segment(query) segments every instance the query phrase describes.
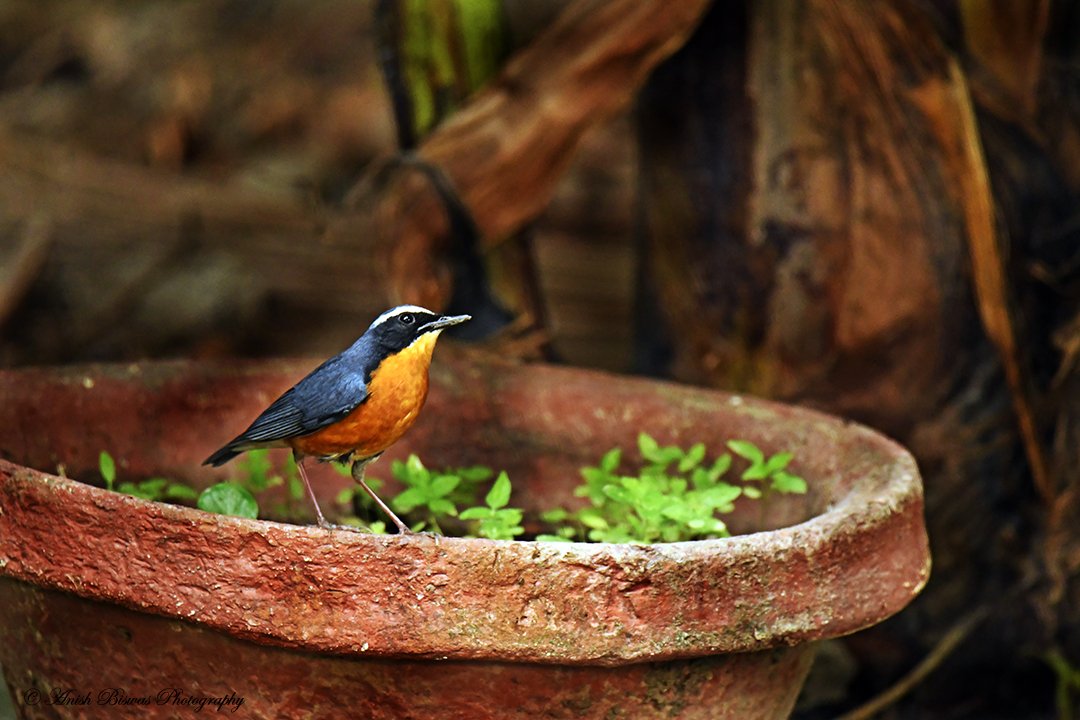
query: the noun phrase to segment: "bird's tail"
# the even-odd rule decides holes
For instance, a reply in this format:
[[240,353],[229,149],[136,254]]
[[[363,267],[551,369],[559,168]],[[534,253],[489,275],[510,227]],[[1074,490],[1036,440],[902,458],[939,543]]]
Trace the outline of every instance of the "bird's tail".
[[204,460],[203,465],[210,465],[217,467],[222,465],[228,462],[243,452],[242,450],[236,450],[231,444],[223,447]]

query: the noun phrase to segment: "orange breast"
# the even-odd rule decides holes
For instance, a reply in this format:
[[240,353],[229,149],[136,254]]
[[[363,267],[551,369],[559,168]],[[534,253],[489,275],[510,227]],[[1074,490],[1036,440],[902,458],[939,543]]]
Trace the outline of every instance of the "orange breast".
[[404,350],[384,360],[373,373],[368,388],[368,399],[344,418],[314,433],[287,441],[293,448],[307,456],[335,456],[353,452],[361,458],[378,454],[398,440],[414,423],[426,399],[428,388],[428,372],[437,332],[422,337]]

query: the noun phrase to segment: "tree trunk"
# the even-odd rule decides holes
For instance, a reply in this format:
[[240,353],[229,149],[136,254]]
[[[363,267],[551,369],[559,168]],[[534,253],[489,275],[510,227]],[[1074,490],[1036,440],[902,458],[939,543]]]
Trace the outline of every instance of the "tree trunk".
[[[980,106],[942,19],[915,2],[768,1],[751,3],[716,3],[686,46],[654,74],[640,102],[647,280],[666,324],[664,335],[642,336],[641,356],[671,360],[651,370],[687,380],[816,406],[878,427],[913,449],[923,469],[935,567],[925,594],[897,619],[848,643],[871,686],[881,687],[915,664],[940,636],[979,606],[990,605],[995,632],[975,633],[954,654],[950,681],[926,683],[921,691],[942,706],[980,696],[986,713],[1011,694],[1030,702],[1029,676],[1050,677],[1042,662],[1020,659],[1047,649],[1065,602],[1065,578],[1077,570],[1077,526],[1054,517],[1076,512],[1072,493],[1056,497],[1068,482],[1075,488],[1076,410],[1060,408],[1056,460],[1047,444],[1052,418],[1044,395],[1056,361],[1049,333],[1071,315],[1054,310],[1052,294],[1026,274],[1039,229],[1063,228],[1077,197],[1046,160],[1051,147],[1031,142],[1023,126],[994,116]],[[1018,167],[1036,175],[1038,196],[1008,174]],[[1052,602],[1032,577],[1059,578]],[[1027,44],[1013,54],[1027,68],[1040,65]],[[1056,539],[1052,561],[1041,538],[1049,530]],[[1013,92],[1032,93],[1031,81],[1006,84]],[[1067,227],[1074,262],[1078,226]],[[1075,393],[1074,371],[1058,382]],[[1076,350],[1076,327],[1061,341]],[[955,682],[969,673],[979,685]],[[1031,603],[1043,610],[1037,624]]]

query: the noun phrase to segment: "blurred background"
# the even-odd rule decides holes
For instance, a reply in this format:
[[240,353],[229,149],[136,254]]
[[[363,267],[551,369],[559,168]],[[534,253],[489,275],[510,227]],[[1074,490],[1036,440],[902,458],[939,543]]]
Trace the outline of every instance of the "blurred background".
[[0,366],[190,357],[329,356],[353,341],[377,313],[400,301],[472,313],[467,350],[663,377],[808,405],[874,426],[911,448],[923,469],[934,569],[930,586],[910,608],[880,627],[822,646],[797,717],[976,718],[1070,717],[1080,693],[1080,75],[1080,3],[1070,0],[884,0],[866,4],[835,0],[648,3],[626,0],[323,0],[8,1],[0,3]]

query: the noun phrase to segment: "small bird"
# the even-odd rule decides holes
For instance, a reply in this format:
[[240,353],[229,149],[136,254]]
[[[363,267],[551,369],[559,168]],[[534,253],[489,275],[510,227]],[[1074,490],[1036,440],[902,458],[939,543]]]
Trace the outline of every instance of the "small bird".
[[315,509],[319,527],[331,528],[320,508],[302,463],[306,457],[352,463],[351,475],[404,534],[411,531],[370,488],[364,480],[364,470],[414,424],[428,394],[429,367],[437,338],[445,328],[471,320],[469,315],[447,316],[413,305],[402,305],[383,312],[350,348],[323,363],[272,403],[246,430],[204,461],[204,465],[220,466],[249,449],[291,447],[301,477]]

